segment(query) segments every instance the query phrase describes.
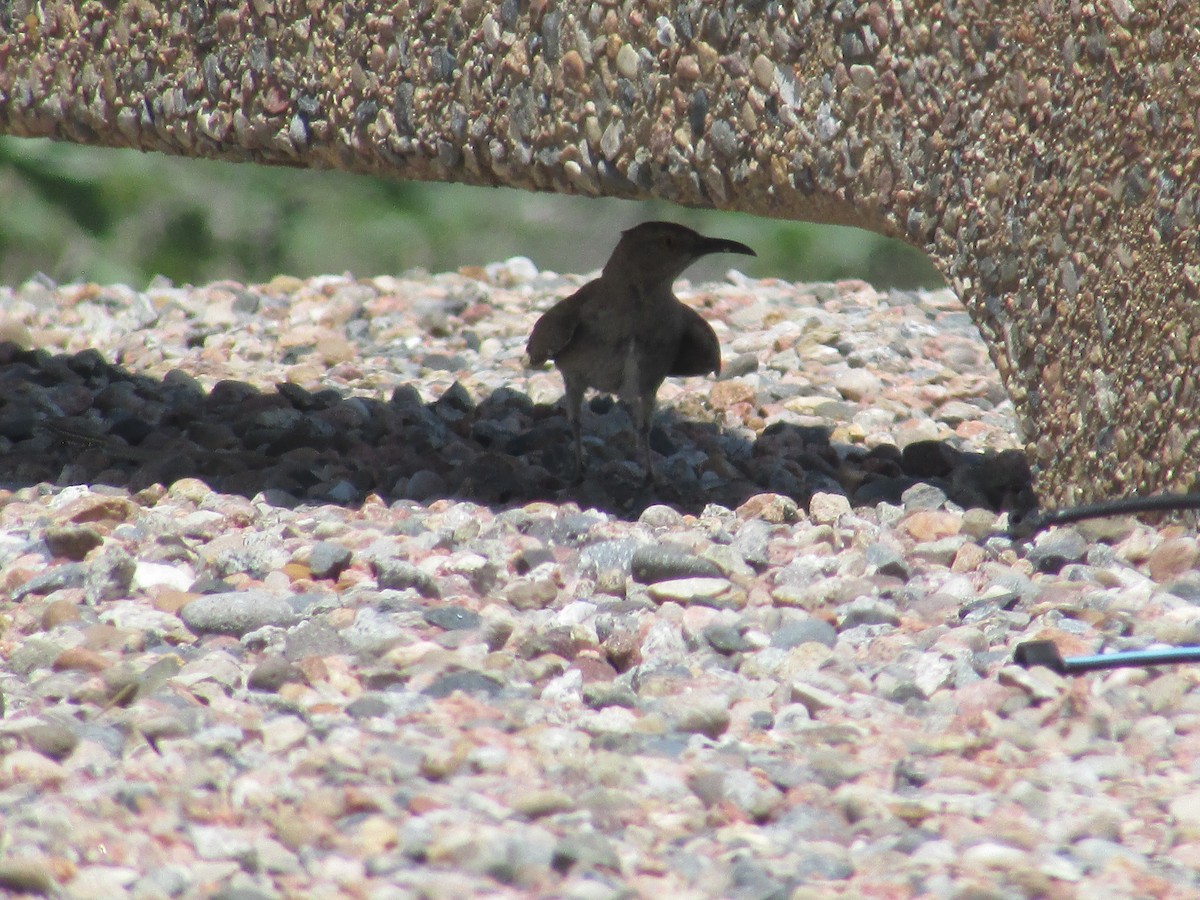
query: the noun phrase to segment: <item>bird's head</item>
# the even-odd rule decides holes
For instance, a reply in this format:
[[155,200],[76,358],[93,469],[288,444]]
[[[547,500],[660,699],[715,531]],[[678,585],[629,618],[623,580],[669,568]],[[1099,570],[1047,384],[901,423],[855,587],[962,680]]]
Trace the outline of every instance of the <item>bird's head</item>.
[[669,285],[689,266],[702,256],[725,252],[756,256],[750,247],[737,241],[706,237],[685,226],[670,222],[652,221],[640,224],[623,232],[620,240],[604,269],[605,277],[617,277],[648,288],[665,283]]

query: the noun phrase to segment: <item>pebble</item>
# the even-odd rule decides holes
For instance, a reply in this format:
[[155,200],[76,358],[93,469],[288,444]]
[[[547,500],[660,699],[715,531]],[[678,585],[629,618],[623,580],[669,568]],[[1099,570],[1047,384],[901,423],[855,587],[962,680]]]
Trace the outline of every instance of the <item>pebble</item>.
[[631,79],[637,77],[639,60],[636,50],[628,44],[623,44],[618,52],[616,62],[618,71],[623,77]]
[[75,561],[82,561],[89,552],[103,543],[103,536],[96,529],[86,526],[59,526],[47,528],[44,537],[47,547],[53,555],[63,557]]
[[223,593],[209,594],[192,601],[181,609],[180,616],[187,627],[195,634],[222,634],[240,637],[248,633],[268,626],[287,627],[295,622],[296,616],[286,598],[282,596],[258,590],[248,590]]
[[1187,572],[1194,569],[1200,552],[1200,547],[1195,539],[1178,537],[1165,540],[1152,551],[1147,561],[1150,576],[1155,582],[1166,583],[1175,580]]
[[427,611],[424,616],[427,622],[445,630],[472,630],[479,627],[482,620],[479,614],[471,610],[459,607],[439,606]]
[[414,589],[424,596],[430,598],[436,598],[441,595],[436,582],[431,575],[405,560],[394,557],[385,557],[372,560],[372,564],[379,587],[396,590]]
[[833,386],[845,399],[857,402],[871,399],[877,396],[882,388],[882,383],[879,377],[866,369],[853,369],[838,376],[833,382]]
[[[4,890],[69,896],[490,895],[494,894],[732,896],[883,894],[904,882],[938,894],[1078,891],[1139,896],[1151,875],[1166,894],[1191,891],[1200,829],[1191,813],[1200,782],[1191,754],[1200,713],[1183,668],[1067,676],[1010,664],[1016,643],[1051,635],[1066,654],[1198,640],[1196,534],[1175,524],[1083,523],[1012,542],[995,499],[1028,489],[1011,410],[976,332],[948,292],[880,295],[858,282],[802,286],[736,277],[678,288],[719,329],[728,378],[667,380],[654,430],[662,483],[642,486],[627,415],[611,402],[588,403],[589,476],[574,485],[558,374],[523,370],[519,358],[535,315],[583,282],[516,259],[464,272],[135,290],[76,285],[0,290],[0,306],[42,349],[0,344],[0,378],[10,405],[0,416],[0,615],[4,616],[0,797],[12,853],[0,863]],[[560,50],[564,78],[585,85],[593,54],[606,54],[619,79],[642,78],[652,58],[630,45]],[[673,19],[655,31],[692,52],[698,70],[726,63]],[[52,408],[103,441],[85,446],[40,428]],[[780,77],[766,56],[741,74],[753,92]],[[491,35],[502,54],[515,40],[496,12]],[[700,108],[713,145],[723,140],[714,112]],[[1151,835],[1180,836],[1165,854]]]
[[801,704],[808,711],[809,715],[814,717],[824,710],[844,708],[846,704],[837,694],[823,689],[817,686],[800,681],[792,683],[791,690],[791,699],[795,702]]
[[876,569],[877,573],[898,578],[905,581],[910,577],[911,571],[902,548],[877,542],[867,545],[864,553],[865,561]]
[[422,693],[435,698],[445,698],[456,692],[489,696],[499,693],[502,687],[501,683],[494,678],[481,672],[469,671],[459,671],[440,676],[424,689]]
[[185,564],[175,565],[137,561],[129,586],[135,590],[146,590],[158,587],[166,587],[180,592],[187,591],[195,580],[195,575],[191,567]]
[[13,600],[20,600],[29,595],[46,595],[67,588],[82,587],[90,570],[81,563],[67,563],[37,574],[22,583],[13,594]]
[[79,742],[79,735],[74,729],[60,722],[54,721],[44,721],[23,730],[23,736],[31,747],[49,758],[60,761],[70,756]]
[[55,892],[55,884],[44,859],[13,857],[0,862],[0,887],[15,894],[28,894],[40,896],[52,896]]
[[771,633],[770,640],[771,646],[783,649],[790,649],[812,641],[831,647],[837,642],[837,632],[829,623],[817,618],[810,617],[802,619],[789,621]]
[[960,518],[956,514],[946,511],[934,509],[920,509],[903,520],[902,526],[909,535],[919,542],[929,544],[957,534],[961,528]]
[[352,558],[351,551],[340,545],[330,541],[319,541],[311,547],[308,556],[308,566],[314,578],[336,580],[349,565]]
[[279,691],[287,683],[303,683],[306,679],[301,669],[282,657],[269,657],[258,664],[251,672],[247,679],[247,686],[250,690],[254,690],[274,693]]
[[858,597],[843,607],[839,620],[839,630],[846,630],[863,625],[879,625],[898,626],[901,621],[898,611],[893,605],[885,601],[867,597]]
[[721,580],[722,572],[719,566],[709,560],[690,554],[678,547],[658,544],[639,547],[633,551],[630,564],[632,576],[638,583],[649,584],[673,580],[696,580],[705,585],[709,582]]
[[1178,827],[1192,840],[1200,839],[1200,791],[1194,791],[1182,796],[1173,798],[1170,802],[1170,812]]
[[731,719],[727,703],[715,697],[677,698],[669,705],[668,714],[675,729],[685,732],[702,734],[714,740],[724,733],[729,727]]
[[820,524],[835,524],[840,517],[851,512],[850,504],[846,497],[839,494],[815,493],[810,500],[809,515],[813,522]]
[[717,651],[727,655],[752,649],[752,646],[734,626],[715,624],[705,628],[703,634],[706,641]]
[[68,778],[68,771],[61,764],[38,751],[32,750],[15,750],[5,755],[0,761],[0,785],[10,787],[17,784],[31,786],[41,789],[49,789],[59,785]]

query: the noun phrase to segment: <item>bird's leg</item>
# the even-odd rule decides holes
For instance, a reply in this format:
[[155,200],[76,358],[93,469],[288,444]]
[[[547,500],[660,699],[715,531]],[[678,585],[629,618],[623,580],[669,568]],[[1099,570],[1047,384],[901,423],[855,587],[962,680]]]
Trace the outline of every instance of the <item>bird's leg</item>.
[[640,441],[644,468],[645,470],[642,483],[644,487],[652,483],[657,484],[657,478],[653,466],[650,453],[649,438],[649,428],[647,427],[640,432]]
[[656,398],[652,395],[635,398],[632,404],[639,445],[644,468],[643,486],[649,485],[652,481],[657,484],[657,477],[652,464],[649,438]]
[[637,435],[639,448],[644,468],[643,487],[655,479],[650,454],[649,437],[650,423],[654,410],[658,385],[646,385],[642,370],[643,360],[639,358],[642,353],[636,339],[631,340],[624,350],[624,371],[621,385],[618,391],[618,396],[630,412]]
[[581,432],[581,423],[577,412],[572,423],[574,448],[575,452],[575,469],[573,480],[577,483],[583,481],[585,464],[582,447]]
[[566,393],[567,416],[572,430],[573,442],[575,454],[575,472],[572,480],[577,483],[583,480],[584,472],[584,459],[582,447],[581,426],[581,412],[583,395],[586,389],[585,382],[564,378]]

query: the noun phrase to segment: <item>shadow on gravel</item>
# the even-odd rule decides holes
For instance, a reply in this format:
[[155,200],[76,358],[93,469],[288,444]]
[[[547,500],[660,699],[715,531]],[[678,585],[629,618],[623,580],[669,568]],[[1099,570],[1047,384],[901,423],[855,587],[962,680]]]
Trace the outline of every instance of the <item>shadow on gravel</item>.
[[585,407],[584,432],[588,463],[585,480],[572,484],[573,452],[562,406],[536,405],[522,392],[501,388],[478,403],[457,383],[434,402],[424,402],[411,384],[398,387],[386,402],[329,389],[312,393],[289,383],[264,392],[243,382],[222,381],[206,393],[193,378],[177,371],[159,380],[110,364],[96,350],[60,356],[0,343],[0,486],[13,489],[40,484],[105,484],[135,492],[156,484],[168,486],[183,478],[199,478],[216,491],[252,497],[262,493],[281,507],[310,502],[356,506],[372,492],[390,501],[406,498],[424,502],[447,497],[499,508],[539,501],[573,502],[631,518],[657,502],[697,515],[711,502],[735,509],[756,493],[784,494],[804,507],[815,490],[845,494],[855,506],[898,501],[905,490],[921,482],[937,485],[958,505],[1010,509],[1032,498],[1028,469],[1021,453],[969,454],[935,441],[871,450],[830,443],[828,429],[775,423],[753,442],[710,423],[694,421],[672,408],[661,409],[651,436],[660,483],[643,488],[630,421],[621,407],[600,396]]

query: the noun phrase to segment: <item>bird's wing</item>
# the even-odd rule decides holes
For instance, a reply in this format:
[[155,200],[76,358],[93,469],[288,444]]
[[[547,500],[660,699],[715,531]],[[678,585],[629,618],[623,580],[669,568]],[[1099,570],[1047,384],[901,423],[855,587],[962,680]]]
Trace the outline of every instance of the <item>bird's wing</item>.
[[711,372],[719,373],[721,366],[719,341],[715,332],[699,313],[684,305],[684,327],[675,359],[667,374],[673,376],[683,376],[704,375]]
[[575,293],[556,304],[539,318],[535,324],[528,341],[526,350],[532,364],[536,366],[556,357],[571,343],[583,315],[595,282],[590,282]]

